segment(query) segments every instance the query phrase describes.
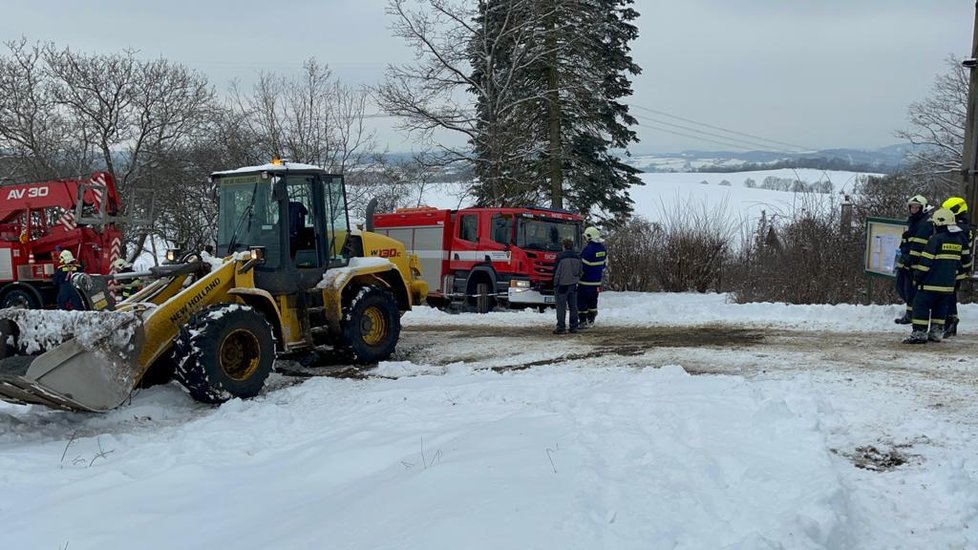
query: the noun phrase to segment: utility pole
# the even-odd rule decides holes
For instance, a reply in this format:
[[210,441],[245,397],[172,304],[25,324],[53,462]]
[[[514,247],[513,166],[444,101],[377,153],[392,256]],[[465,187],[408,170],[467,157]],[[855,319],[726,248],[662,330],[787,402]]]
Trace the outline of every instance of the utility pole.
[[978,219],[978,126],[978,72],[978,30],[978,2],[976,2],[972,50],[971,57],[963,62],[964,66],[970,69],[970,74],[967,105],[964,143],[962,155],[962,166],[963,186],[970,213],[970,220],[972,227],[976,227]]

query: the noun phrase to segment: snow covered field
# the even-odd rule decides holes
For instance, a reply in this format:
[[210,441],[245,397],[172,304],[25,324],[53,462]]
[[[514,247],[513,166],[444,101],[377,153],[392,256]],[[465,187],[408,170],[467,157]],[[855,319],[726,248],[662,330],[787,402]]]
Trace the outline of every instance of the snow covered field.
[[[768,216],[777,215],[790,217],[807,208],[819,208],[841,203],[843,193],[851,193],[859,179],[866,178],[868,174],[840,171],[829,171],[810,169],[777,169],[734,173],[650,173],[638,174],[645,185],[631,187],[629,193],[634,202],[634,213],[652,221],[667,219],[677,208],[693,208],[696,212],[719,213],[734,227],[744,224],[751,228],[763,212]],[[412,196],[409,203],[454,209],[471,205],[471,200],[458,195],[463,187],[459,184],[433,184],[428,187],[420,198]],[[797,193],[761,188],[766,178],[801,181],[809,185],[830,183],[833,193]],[[755,187],[747,187],[748,180],[753,180]]]
[[[553,314],[529,312],[451,315],[423,307],[406,314],[396,357],[366,372],[335,369],[326,377],[283,361],[259,398],[211,407],[194,402],[174,384],[142,390],[127,404],[105,415],[76,414],[0,403],[0,549],[473,549],[978,548],[978,386],[975,382],[978,306],[962,306],[960,336],[940,344],[909,346],[898,343],[910,330],[892,323],[901,306],[800,306],[729,303],[724,295],[610,293],[603,293],[597,327],[577,335],[552,336]],[[762,174],[649,174],[635,195],[639,213],[657,212],[657,203],[698,193],[738,211],[796,201],[792,193],[743,188],[742,178],[764,179]],[[851,173],[832,176],[836,190]]]

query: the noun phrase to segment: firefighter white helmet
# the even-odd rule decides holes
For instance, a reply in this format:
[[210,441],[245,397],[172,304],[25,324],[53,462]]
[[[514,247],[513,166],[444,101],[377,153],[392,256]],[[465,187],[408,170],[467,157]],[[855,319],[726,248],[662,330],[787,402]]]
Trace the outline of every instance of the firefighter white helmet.
[[927,199],[921,195],[915,195],[907,200],[907,206],[916,205],[920,206],[922,210],[928,206]]
[[123,258],[119,258],[113,261],[111,265],[114,270],[119,271],[130,267],[131,265]]
[[73,255],[70,250],[61,250],[59,257],[61,264],[65,264],[73,262],[75,259]]
[[947,226],[955,224],[955,215],[949,210],[944,208],[936,209],[931,216],[931,220],[934,226]]
[[584,232],[585,239],[588,241],[598,242],[602,242],[600,230],[596,226],[591,226],[586,228]]

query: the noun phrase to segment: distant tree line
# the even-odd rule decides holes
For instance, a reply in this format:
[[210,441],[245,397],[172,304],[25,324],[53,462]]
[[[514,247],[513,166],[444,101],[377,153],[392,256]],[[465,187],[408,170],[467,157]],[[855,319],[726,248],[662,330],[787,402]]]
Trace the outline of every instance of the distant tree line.
[[784,159],[767,163],[748,162],[738,166],[702,166],[691,170],[695,172],[726,173],[732,172],[759,171],[779,169],[808,169],[861,172],[893,173],[899,170],[900,166],[891,164],[868,162],[853,162],[847,159],[836,157],[805,157],[801,158]]
[[758,188],[767,190],[771,190],[800,193],[818,193],[825,194],[832,193],[834,186],[830,180],[810,182],[795,178],[785,178],[772,175],[765,177],[759,187],[753,178],[747,178],[744,182],[744,186],[748,188]]

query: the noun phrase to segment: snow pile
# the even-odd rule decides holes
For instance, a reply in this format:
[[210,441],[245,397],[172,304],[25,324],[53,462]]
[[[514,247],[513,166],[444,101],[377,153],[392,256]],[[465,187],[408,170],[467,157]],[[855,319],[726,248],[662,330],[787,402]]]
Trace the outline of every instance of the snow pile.
[[[768,327],[798,330],[818,330],[856,332],[909,332],[908,327],[894,324],[892,320],[904,312],[903,305],[879,305],[865,306],[848,304],[830,305],[790,305],[782,303],[759,303],[737,304],[726,294],[611,292],[600,293],[597,325],[632,326],[698,326],[714,324],[733,325],[748,327]],[[541,327],[555,325],[554,310],[540,313],[534,310],[499,310],[486,315],[464,315],[452,314],[429,307],[416,307],[402,317],[405,325],[450,326],[454,325],[477,326],[507,325],[512,326]],[[978,305],[964,304],[959,306],[961,319],[978,319]]]
[[331,268],[325,272],[322,280],[317,284],[317,288],[340,288],[346,285],[346,282],[356,275],[358,271],[362,269],[375,271],[379,268],[388,269],[395,269],[395,265],[386,258],[374,257],[355,257],[350,259],[347,267]]
[[129,312],[114,312],[2,309],[0,313],[0,319],[7,319],[15,323],[19,332],[16,339],[18,348],[22,353],[31,354],[51,349],[70,339],[76,339],[86,348],[113,349],[118,350],[129,349],[137,327],[141,325],[141,319],[137,314]]

